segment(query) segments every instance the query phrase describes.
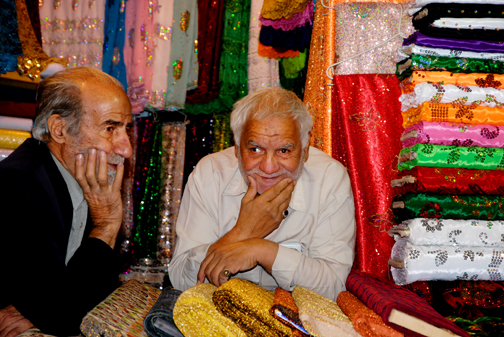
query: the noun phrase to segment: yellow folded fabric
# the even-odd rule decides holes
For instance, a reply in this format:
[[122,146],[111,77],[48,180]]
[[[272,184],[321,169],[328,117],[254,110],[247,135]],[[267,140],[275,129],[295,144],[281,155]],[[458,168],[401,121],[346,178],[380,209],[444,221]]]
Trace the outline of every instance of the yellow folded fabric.
[[343,312],[335,302],[322,296],[311,290],[297,286],[292,292],[292,296],[298,309],[300,318],[304,327],[311,335],[320,337],[329,336],[343,336],[360,337],[361,335],[354,329],[350,320]]
[[207,283],[203,283],[188,289],[181,294],[175,304],[173,312],[173,318],[178,329],[182,332],[185,337],[195,337],[208,336],[215,337],[220,336],[235,337],[244,337],[247,335],[230,319],[218,312],[212,300],[212,295],[217,289],[214,285]]
[[262,9],[261,14],[263,18],[273,20],[286,19],[290,19],[294,14],[299,13],[304,11],[308,4],[312,0],[264,0]]
[[31,138],[31,133],[26,131],[22,131],[5,129],[0,129],[0,148],[9,149],[15,149],[24,142],[27,138]]
[[274,298],[273,292],[267,290],[246,280],[238,279],[231,279],[219,287],[217,291],[213,294],[213,301],[220,312],[234,321],[249,336],[281,336],[283,337],[292,336],[292,330],[270,315],[269,311],[273,304]]
[[447,122],[454,123],[477,124],[504,125],[504,109],[492,107],[465,105],[457,105],[442,103],[437,103],[425,102],[402,113],[403,119],[403,127],[406,128],[416,124],[421,121],[434,122]]
[[504,74],[473,73],[454,73],[446,71],[422,71],[418,70],[413,72],[411,76],[403,80],[400,84],[401,89],[404,94],[412,92],[417,84],[422,82],[437,83],[445,85],[475,86],[480,87],[492,87],[498,89],[504,89]]

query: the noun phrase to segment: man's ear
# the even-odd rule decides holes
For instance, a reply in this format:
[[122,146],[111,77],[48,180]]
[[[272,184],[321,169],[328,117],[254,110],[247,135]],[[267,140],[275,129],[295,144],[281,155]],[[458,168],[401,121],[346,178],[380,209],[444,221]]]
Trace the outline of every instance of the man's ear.
[[65,142],[66,122],[59,114],[54,114],[49,117],[49,118],[47,122],[48,129],[51,136],[51,140],[61,144]]

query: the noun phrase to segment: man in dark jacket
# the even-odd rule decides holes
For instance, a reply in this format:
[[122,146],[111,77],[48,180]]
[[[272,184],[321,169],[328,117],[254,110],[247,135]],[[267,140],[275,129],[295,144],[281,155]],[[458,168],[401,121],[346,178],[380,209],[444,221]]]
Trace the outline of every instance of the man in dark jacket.
[[106,297],[116,287],[119,270],[116,256],[113,249],[121,225],[123,212],[120,188],[124,170],[123,161],[133,153],[127,131],[132,123],[131,105],[120,83],[105,73],[89,68],[75,68],[60,72],[42,81],[37,91],[37,112],[32,138],[26,141],[6,159],[0,163],[0,265],[2,269],[0,280],[0,337],[15,336],[35,326],[46,333],[56,335],[78,335],[80,323],[85,314]]

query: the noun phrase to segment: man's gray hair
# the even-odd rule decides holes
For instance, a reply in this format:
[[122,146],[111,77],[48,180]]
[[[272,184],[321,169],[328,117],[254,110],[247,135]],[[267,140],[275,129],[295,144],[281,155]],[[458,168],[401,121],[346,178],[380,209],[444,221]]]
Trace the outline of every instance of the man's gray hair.
[[32,131],[33,138],[46,142],[50,142],[51,138],[47,123],[50,116],[56,114],[60,115],[67,123],[66,131],[72,136],[77,136],[80,130],[84,110],[81,95],[81,83],[88,82],[98,83],[124,90],[120,82],[111,76],[101,71],[87,67],[78,67],[61,71],[43,80],[37,88],[37,105],[35,121]]
[[305,148],[309,145],[310,132],[313,126],[313,122],[312,118],[303,102],[291,91],[280,88],[265,88],[250,94],[235,103],[231,116],[230,126],[234,134],[235,146],[239,146],[240,139],[244,125],[250,119],[259,121],[270,117],[285,118],[293,118],[298,124],[302,147]]

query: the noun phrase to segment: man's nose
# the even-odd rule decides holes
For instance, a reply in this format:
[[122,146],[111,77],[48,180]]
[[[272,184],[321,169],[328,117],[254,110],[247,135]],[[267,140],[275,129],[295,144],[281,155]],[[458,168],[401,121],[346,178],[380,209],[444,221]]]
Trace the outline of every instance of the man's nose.
[[121,131],[121,132],[114,140],[113,149],[114,153],[115,153],[122,156],[127,159],[127,158],[131,157],[132,153],[132,146],[130,140],[126,131]]
[[261,171],[267,174],[272,174],[278,171],[279,170],[279,166],[277,158],[274,155],[270,154],[266,154],[261,162],[259,167]]

